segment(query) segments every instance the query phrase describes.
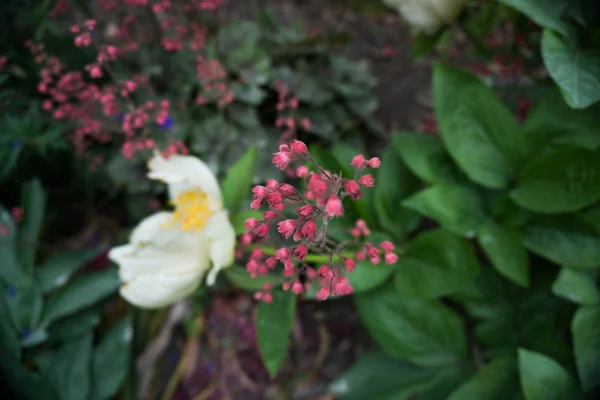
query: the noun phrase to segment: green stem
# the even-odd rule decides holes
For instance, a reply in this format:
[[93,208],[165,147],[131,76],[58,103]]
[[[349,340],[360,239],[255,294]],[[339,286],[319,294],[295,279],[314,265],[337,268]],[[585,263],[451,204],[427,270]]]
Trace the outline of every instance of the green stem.
[[[328,254],[308,254],[305,259],[306,262],[311,263],[325,263],[329,261],[330,257]],[[250,249],[258,249],[262,250],[264,254],[272,256],[275,255],[277,249],[265,246],[251,246]],[[349,252],[344,252],[332,255],[332,260],[338,261],[342,258],[353,258],[355,255],[355,253]]]

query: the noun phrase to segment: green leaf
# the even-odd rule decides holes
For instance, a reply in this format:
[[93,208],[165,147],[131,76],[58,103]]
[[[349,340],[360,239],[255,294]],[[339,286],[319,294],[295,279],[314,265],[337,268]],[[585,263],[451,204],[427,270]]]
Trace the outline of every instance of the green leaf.
[[445,398],[463,379],[466,371],[456,368],[424,368],[408,362],[396,359],[380,351],[372,351],[361,356],[352,367],[330,385],[330,389],[340,400],[405,400],[414,396],[420,400],[437,400]]
[[18,160],[22,147],[21,145],[17,146],[2,144],[0,146],[0,182],[4,181],[6,178],[14,168]]
[[231,218],[231,222],[234,228],[236,235],[241,235],[247,232],[245,225],[246,220],[250,218],[255,218],[259,220],[263,220],[263,212],[256,210],[245,210],[235,214]]
[[235,99],[251,105],[257,106],[263,101],[266,96],[266,92],[256,85],[252,85],[236,83],[232,85],[233,87]]
[[542,27],[553,29],[563,34],[568,34],[568,24],[561,18],[569,5],[569,1],[563,0],[498,0],[501,2],[511,7],[524,14]]
[[24,268],[28,271],[32,271],[37,249],[37,244],[41,230],[45,209],[45,195],[42,185],[38,179],[34,179],[23,186],[21,205],[23,209],[23,219],[19,226],[18,237],[18,243],[21,245],[17,247],[17,252],[20,260]]
[[62,400],[87,400],[90,388],[90,365],[92,350],[92,342],[93,338],[91,334],[82,337],[59,348],[44,354],[40,363],[40,368],[41,372],[52,384],[55,390],[59,395]]
[[13,360],[7,357],[0,357],[0,377],[2,377],[2,392],[8,399],[31,400],[64,400],[64,398],[57,396],[50,382],[43,376],[27,369],[17,360]]
[[551,358],[545,355],[521,348],[518,350],[519,366],[519,371],[521,386],[524,394],[525,400],[571,400],[582,399],[583,395],[580,389],[572,378],[561,365]]
[[572,332],[575,357],[578,373],[584,390],[587,391],[599,385],[600,385],[600,307],[595,306],[593,307],[582,307],[577,310],[573,319],[571,327]]
[[261,38],[261,31],[260,27],[256,22],[248,20],[239,20],[234,23],[227,24],[219,29],[218,36],[218,49],[223,55],[230,51],[245,45],[257,45]]
[[117,274],[116,269],[111,268],[101,272],[95,273],[89,273],[69,283],[69,285],[62,287],[57,290],[48,298],[40,327],[48,327],[52,322],[59,318],[73,313],[87,307],[108,296],[116,291],[120,285],[120,281]]
[[402,202],[402,205],[418,212],[427,217],[434,219],[445,228],[458,235],[466,237],[474,237],[481,225],[485,220],[485,216],[481,200],[475,191],[465,186],[445,184],[430,187],[417,193],[411,197]]
[[100,254],[103,249],[89,249],[60,253],[52,256],[47,259],[35,269],[35,277],[41,288],[46,293],[64,285],[77,269]]
[[573,147],[564,146],[553,150],[540,156],[528,164],[519,175],[517,187],[511,192],[511,198],[522,207],[536,212],[551,214],[572,212],[593,204],[600,199],[600,159],[596,151]]
[[520,392],[516,364],[515,360],[508,358],[493,360],[476,372],[474,376],[462,385],[447,398],[447,400],[498,400],[515,399]]
[[344,271],[342,272],[347,278],[353,289],[353,293],[359,293],[371,290],[381,285],[391,276],[394,270],[390,265],[373,265],[367,261],[358,261],[355,270],[351,272]]
[[4,293],[4,288],[0,285],[1,292],[0,293],[0,353],[1,355],[0,360],[7,359],[20,360],[21,352],[20,354],[19,335],[17,330],[17,326],[14,314],[10,308],[8,301]]
[[524,156],[524,147],[519,128],[515,119],[509,110],[496,96],[493,91],[473,75],[441,65],[436,65],[433,79],[435,110],[443,141],[448,152],[470,179],[486,187],[497,189],[505,188],[509,184],[512,174],[511,166],[517,167]]
[[287,355],[288,342],[295,316],[297,298],[292,292],[272,291],[273,299],[271,303],[261,302],[258,307],[256,315],[256,321],[257,337],[261,358],[271,377],[275,376],[281,367]]
[[377,171],[375,179],[376,183],[374,189],[374,203],[377,217],[381,226],[398,237],[402,238],[415,229],[419,222],[420,218],[416,212],[405,208],[399,207],[401,201],[418,189],[419,182],[406,167],[393,147],[388,147],[383,153],[381,157],[383,161],[380,167]]
[[89,308],[61,319],[52,324],[49,331],[50,333],[50,344],[53,345],[71,341],[75,338],[82,336],[91,332],[100,324],[102,311],[101,307],[93,306]]
[[21,284],[14,287],[15,296],[10,301],[19,325],[23,329],[33,330],[36,327],[42,312],[43,302],[43,297],[42,292],[38,284],[33,279],[29,278],[24,280]]
[[537,217],[530,221],[523,231],[524,245],[531,251],[557,264],[577,268],[600,268],[600,227],[596,227],[583,215],[572,214],[549,217]]
[[432,35],[418,34],[413,36],[411,44],[411,57],[415,59],[419,58],[429,53],[434,50],[442,35],[444,31],[440,29],[436,34]]
[[354,297],[357,310],[363,323],[371,335],[386,352],[395,357],[423,366],[455,365],[467,358],[467,351],[466,340],[461,319],[452,311],[434,300],[408,299],[402,298],[395,290],[392,285],[387,285],[379,289],[359,294]]
[[479,268],[478,263],[473,251],[467,242],[444,230],[441,229],[424,233],[413,240],[404,255],[400,257],[395,266],[397,271],[394,280],[395,288],[402,297],[432,298],[442,296],[462,288],[476,277]]
[[393,138],[393,144],[408,168],[416,175],[423,180],[429,183],[456,183],[459,179],[459,174],[445,150],[441,141],[437,136],[423,134],[399,132]]
[[260,275],[253,279],[244,267],[233,265],[232,267],[223,269],[222,272],[234,285],[245,290],[254,291],[258,291],[263,290],[265,284],[269,283],[274,287],[283,283],[283,277],[279,274]]
[[592,305],[600,302],[600,292],[596,284],[596,274],[590,271],[585,271],[577,270],[566,267],[562,267],[558,276],[552,285],[552,292],[558,296],[579,304],[586,305]]
[[243,202],[249,195],[257,163],[257,152],[255,147],[251,147],[240,159],[236,164],[231,167],[222,184],[222,189],[225,207],[232,213],[236,213],[240,208]]
[[573,108],[585,108],[600,100],[600,50],[585,50],[566,43],[555,33],[549,30],[545,30],[542,36],[541,48],[544,62],[549,74],[561,89],[566,102]]
[[133,334],[132,320],[130,316],[126,316],[108,331],[94,351],[92,358],[91,369],[91,391],[88,400],[105,400],[114,396],[120,387],[128,373],[131,351],[131,345]]
[[0,236],[0,260],[2,260],[2,268],[0,268],[0,279],[10,286],[13,286],[21,283],[26,277],[17,256],[17,228],[9,212],[4,208],[0,206],[0,226],[2,226],[5,231],[4,235]]
[[529,266],[527,253],[525,249],[521,235],[517,230],[509,226],[502,226],[490,221],[481,226],[478,233],[478,241],[481,246],[497,271],[505,277],[522,286],[529,286]]
[[48,338],[48,334],[46,330],[42,329],[35,331],[22,339],[20,344],[23,348],[34,347],[40,344],[45,342]]

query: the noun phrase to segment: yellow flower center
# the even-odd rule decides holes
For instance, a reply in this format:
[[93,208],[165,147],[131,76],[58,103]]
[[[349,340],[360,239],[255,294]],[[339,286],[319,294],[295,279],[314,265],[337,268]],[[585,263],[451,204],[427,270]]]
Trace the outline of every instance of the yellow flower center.
[[205,226],[211,214],[211,211],[209,207],[209,200],[207,194],[198,189],[181,192],[171,203],[175,206],[174,217],[174,221],[180,224],[180,229],[185,230],[202,230]]

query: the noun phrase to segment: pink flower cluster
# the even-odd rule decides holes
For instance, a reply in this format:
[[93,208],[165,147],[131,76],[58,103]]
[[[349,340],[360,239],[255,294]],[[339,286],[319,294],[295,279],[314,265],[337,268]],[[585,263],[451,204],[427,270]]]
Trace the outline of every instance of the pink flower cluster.
[[295,112],[299,105],[299,100],[290,90],[287,84],[286,84],[278,80],[274,82],[276,90],[278,94],[278,101],[276,108],[278,112],[278,116],[275,123],[276,127],[285,129],[280,139],[280,143],[288,142],[294,138],[296,130],[299,126],[306,131],[310,130],[311,124],[310,120],[307,118],[298,118],[295,116]]
[[[347,197],[357,201],[363,195],[362,188],[374,186],[374,178],[369,174],[362,174],[366,168],[379,168],[381,161],[377,158],[366,159],[361,153],[352,159],[351,165],[355,167],[354,179],[345,178],[322,168],[314,161],[303,141],[295,140],[288,145],[281,145],[278,152],[274,153],[273,162],[280,169],[287,168],[289,163],[299,160],[310,161],[317,172],[310,172],[304,164],[296,169],[297,177],[306,179],[306,190],[302,193],[290,184],[269,180],[265,186],[254,186],[251,208],[257,210],[265,206],[269,209],[263,213],[263,219],[250,218],[244,223],[248,231],[242,237],[242,244],[246,246],[262,242],[268,238],[271,227],[276,226],[277,232],[286,240],[293,239],[294,245],[281,247],[270,255],[260,248],[253,248],[246,266],[250,276],[266,275],[280,263],[283,267],[283,274],[286,280],[282,288],[298,294],[308,291],[313,283],[318,283],[317,299],[324,300],[331,296],[352,294],[352,286],[342,271],[352,272],[356,266],[356,260],[364,260],[368,257],[372,264],[380,264],[382,253],[386,264],[394,264],[397,259],[392,242],[384,242],[377,246],[367,243],[359,244],[359,239],[368,236],[370,232],[364,221],[359,220],[351,231],[354,240],[338,244],[326,236],[330,220],[344,215],[343,200]],[[310,264],[309,250],[316,251],[323,259],[323,254],[328,261],[315,269]],[[345,247],[352,244],[360,250],[354,253],[341,253]],[[269,302],[268,287],[255,296]],[[295,218],[285,217],[288,206],[294,209]]]

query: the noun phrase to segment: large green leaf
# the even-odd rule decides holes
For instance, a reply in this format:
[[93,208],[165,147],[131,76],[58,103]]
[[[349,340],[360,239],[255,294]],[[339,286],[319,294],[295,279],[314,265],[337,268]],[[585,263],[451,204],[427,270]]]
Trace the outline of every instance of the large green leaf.
[[273,299],[271,303],[262,302],[258,307],[256,315],[256,327],[258,344],[262,360],[268,371],[271,377],[275,376],[283,364],[287,356],[288,343],[295,316],[296,304],[297,296],[290,292],[273,291]]
[[24,280],[21,284],[14,287],[14,295],[10,302],[14,310],[15,315],[20,326],[25,332],[30,332],[36,327],[42,312],[43,302],[43,294],[37,282],[30,278]]
[[589,390],[600,385],[600,307],[596,306],[592,307],[582,307],[576,313],[573,319],[571,329],[572,329],[575,357],[578,373],[584,390]]
[[252,278],[245,267],[235,265],[231,267],[223,269],[222,272],[233,284],[245,290],[256,291],[262,290],[265,284],[269,283],[274,287],[283,283],[283,276],[280,274],[276,274],[260,275],[255,278]]
[[427,182],[432,184],[441,183],[455,183],[459,178],[459,174],[445,150],[441,141],[438,136],[414,133],[400,132],[393,136],[393,144],[407,166],[415,175]]
[[28,271],[32,271],[37,249],[37,244],[41,230],[45,209],[45,196],[43,187],[38,179],[34,179],[23,186],[21,202],[21,206],[23,210],[23,218],[20,224],[18,232],[18,241],[17,252],[23,267]]
[[440,127],[441,135],[447,150],[451,156],[470,179],[486,187],[497,189],[504,188],[509,184],[512,174],[511,168],[519,165],[524,156],[525,149],[517,122],[506,106],[502,104],[491,89],[473,75],[438,64],[434,70],[433,86],[436,116]]
[[69,283],[69,285],[62,287],[57,290],[48,298],[40,326],[45,327],[49,326],[54,320],[85,308],[108,296],[116,291],[120,284],[116,269],[111,268],[101,272],[95,273],[89,273]]
[[600,199],[600,155],[595,151],[569,146],[563,146],[544,154],[530,162],[519,175],[517,187],[511,192],[511,198],[522,207],[536,212],[552,214],[572,212],[593,204]]
[[126,316],[108,331],[94,351],[91,364],[91,391],[88,400],[105,400],[110,398],[116,393],[126,377],[128,372],[131,353],[131,345],[133,334],[132,320],[130,316]]
[[566,102],[573,108],[585,108],[600,100],[600,51],[582,49],[571,43],[565,43],[556,33],[546,29],[542,37],[542,54],[545,65],[550,75],[561,89]]
[[423,366],[459,365],[467,356],[466,338],[464,332],[462,321],[455,313],[435,300],[407,299],[401,297],[391,285],[387,285],[379,289],[355,295],[355,302],[360,318],[371,335],[387,353],[395,357]]
[[380,225],[388,231],[401,238],[414,229],[417,225],[419,221],[419,215],[412,210],[399,207],[400,202],[412,193],[418,188],[418,181],[406,167],[393,147],[388,147],[382,154],[382,164],[376,174],[376,182],[374,190],[374,203],[377,216]]
[[473,251],[467,242],[444,230],[430,231],[422,234],[413,240],[403,256],[399,258],[395,266],[397,271],[394,280],[395,288],[401,296],[406,297],[431,298],[445,295],[462,288],[476,277],[479,268],[478,263]]
[[572,214],[568,215],[549,217],[539,217],[531,220],[523,230],[524,243],[529,250],[559,265],[567,265],[574,268],[600,268],[600,228],[593,225],[590,221],[585,219],[583,215]]
[[519,371],[521,386],[524,394],[525,400],[575,400],[583,398],[583,394],[577,384],[563,367],[553,359],[545,355],[521,348],[518,350],[519,366]]
[[75,271],[84,264],[90,261],[100,253],[103,249],[87,249],[75,251],[59,253],[46,259],[43,263],[36,268],[35,273],[35,277],[41,288],[46,293],[59,287],[64,285]]
[[529,286],[529,268],[528,257],[520,233],[515,229],[509,226],[502,226],[490,221],[480,227],[478,234],[478,241],[481,246],[491,261],[495,269],[505,277],[520,285],[525,286]]
[[552,289],[553,293],[570,301],[584,305],[592,305],[600,302],[600,292],[596,284],[596,275],[594,271],[585,271],[577,270],[566,267],[562,267],[558,276],[552,285]]
[[45,376],[52,385],[62,400],[87,400],[90,390],[90,364],[92,352],[92,348],[93,336],[89,334],[66,344],[63,346],[43,354],[38,360],[41,373]]
[[333,382],[330,387],[331,391],[341,400],[404,400],[414,396],[420,400],[436,400],[444,398],[460,383],[468,371],[458,368],[431,368],[421,367],[408,362],[396,359],[380,351],[375,351],[362,355],[359,359],[351,368]]
[[2,358],[16,360],[20,360],[20,355],[19,337],[17,329],[17,323],[14,315],[9,305],[8,300],[4,294],[2,285],[0,285],[0,305],[0,354],[2,354]]
[[385,264],[373,265],[367,261],[358,261],[354,271],[350,272],[343,271],[343,273],[348,279],[353,289],[354,294],[374,289],[382,284],[391,276],[394,271],[394,267]]
[[0,206],[0,226],[2,226],[5,231],[4,235],[0,235],[0,260],[2,260],[2,268],[0,268],[0,280],[4,281],[7,285],[13,286],[21,282],[26,278],[17,255],[17,230],[16,225],[8,211],[4,208]]
[[430,187],[419,192],[403,201],[401,205],[417,211],[423,215],[437,221],[440,225],[456,234],[466,237],[474,237],[482,223],[486,221],[481,200],[476,192],[468,187],[448,184],[443,184]]
[[238,212],[243,202],[249,195],[257,162],[257,152],[255,147],[251,147],[236,164],[231,167],[227,175],[222,183],[222,189],[225,207],[232,213]]
[[49,330],[50,334],[49,344],[52,345],[63,343],[71,341],[75,338],[82,336],[91,332],[100,324],[102,311],[102,307],[96,305],[63,318],[53,323]]
[[503,358],[494,360],[477,371],[474,376],[462,385],[447,398],[447,400],[500,400],[515,399],[520,392],[516,364],[515,360],[511,358]]
[[553,29],[561,33],[566,34],[568,33],[568,24],[561,18],[569,5],[569,0],[498,0],[501,2],[521,12],[541,26],[547,28]]
[[7,357],[0,357],[0,384],[1,392],[7,399],[30,400],[66,400],[62,397],[58,396],[51,384],[46,378],[39,374],[25,368],[19,361],[11,359]]

